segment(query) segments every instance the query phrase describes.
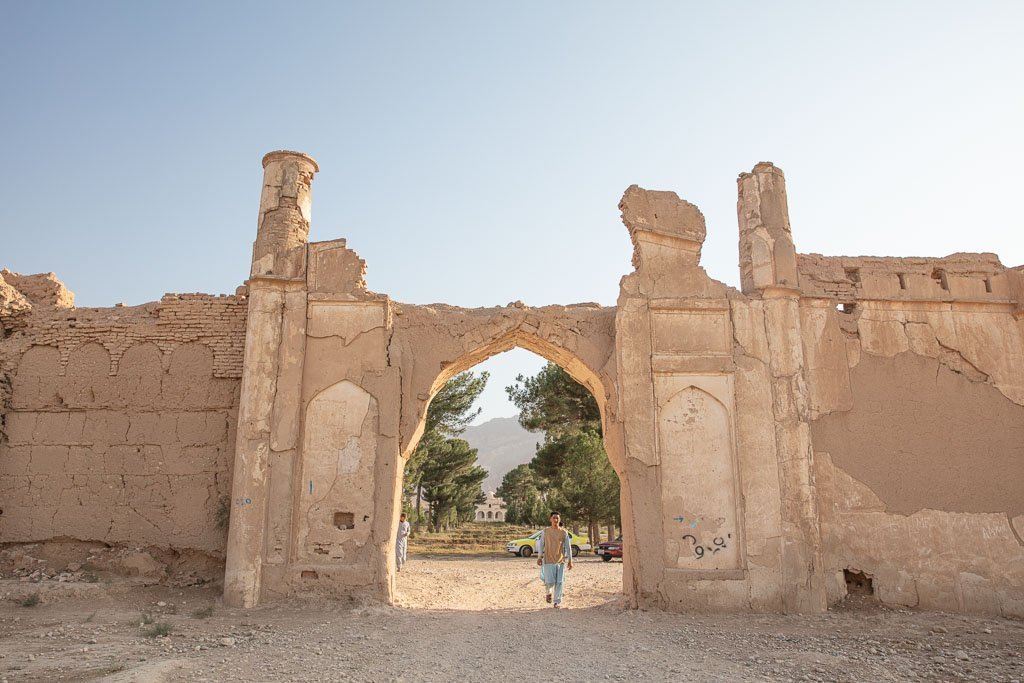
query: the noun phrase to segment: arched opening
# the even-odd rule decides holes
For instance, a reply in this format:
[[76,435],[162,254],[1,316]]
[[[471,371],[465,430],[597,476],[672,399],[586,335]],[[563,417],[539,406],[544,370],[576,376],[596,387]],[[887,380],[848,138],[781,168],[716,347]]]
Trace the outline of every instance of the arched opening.
[[[395,582],[396,603],[403,606],[437,609],[522,609],[524,605],[546,607],[533,551],[509,551],[510,545],[528,539],[543,527],[553,505],[563,508],[571,501],[551,483],[551,472],[546,473],[544,496],[530,518],[511,501],[491,498],[514,468],[528,468],[538,452],[572,451],[572,438],[548,439],[546,433],[527,432],[519,422],[517,414],[500,417],[534,439],[526,455],[513,461],[505,460],[499,478],[491,481],[480,492],[487,497],[487,511],[477,511],[471,518],[490,527],[490,536],[481,530],[478,537],[488,539],[475,547],[457,545],[473,535],[472,531],[449,529],[447,553],[457,554],[457,558],[446,557],[439,544],[414,537],[410,541],[411,559]],[[553,367],[593,404],[595,430],[570,456],[592,457],[595,444],[604,462],[603,472],[613,480],[614,513],[600,519],[586,518],[576,509],[559,509],[566,518],[576,570],[568,576],[567,601],[573,607],[590,607],[623,594],[623,566],[620,551],[612,563],[596,553],[598,542],[621,538],[621,473],[612,464],[608,442],[615,443],[604,428],[607,418],[604,404],[610,395],[597,373],[569,352],[538,339],[514,333],[468,353],[442,369],[429,389],[432,402],[448,381],[467,371],[489,370],[494,356],[528,356],[536,362],[521,375],[532,377],[546,367]],[[431,568],[429,591],[417,585],[417,561],[425,563],[444,561],[447,568],[460,564],[463,583],[456,591],[438,587],[439,573]],[[415,440],[404,450],[407,458],[416,452],[422,438],[433,438],[425,432],[430,402],[424,402]],[[508,375],[492,379],[491,389],[503,394],[509,383]],[[414,520],[417,514],[405,499],[403,509]],[[488,453],[482,453],[489,466],[495,464]],[[493,415],[483,414],[483,425]],[[579,497],[585,492],[573,491]]]

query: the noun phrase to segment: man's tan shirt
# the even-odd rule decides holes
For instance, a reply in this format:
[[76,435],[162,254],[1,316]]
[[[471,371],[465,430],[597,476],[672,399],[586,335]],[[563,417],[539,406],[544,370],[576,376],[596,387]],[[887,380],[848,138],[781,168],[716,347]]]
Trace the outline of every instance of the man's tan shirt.
[[567,533],[562,527],[552,527],[550,526],[544,529],[544,543],[543,562],[546,564],[554,564],[563,562],[565,559],[564,546]]

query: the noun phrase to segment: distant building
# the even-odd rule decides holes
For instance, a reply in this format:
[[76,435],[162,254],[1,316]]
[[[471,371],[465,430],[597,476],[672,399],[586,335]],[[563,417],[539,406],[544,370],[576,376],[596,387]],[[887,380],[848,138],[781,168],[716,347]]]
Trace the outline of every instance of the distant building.
[[476,510],[475,521],[480,522],[501,522],[505,521],[506,511],[506,505],[503,499],[496,496],[494,492],[488,492],[485,502],[477,505]]

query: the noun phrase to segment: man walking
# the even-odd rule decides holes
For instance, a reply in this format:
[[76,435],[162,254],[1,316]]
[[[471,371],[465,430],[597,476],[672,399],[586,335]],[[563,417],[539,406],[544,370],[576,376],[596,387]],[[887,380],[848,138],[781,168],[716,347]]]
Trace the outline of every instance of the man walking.
[[396,558],[397,570],[400,572],[407,559],[408,538],[410,534],[411,527],[408,521],[406,521],[406,513],[400,514],[396,544]]
[[541,568],[541,578],[546,588],[546,602],[553,603],[554,608],[559,608],[562,600],[564,586],[565,570],[573,568],[571,544],[568,534],[560,525],[560,516],[559,512],[553,512],[550,517],[551,525],[543,530],[537,542],[537,563]]

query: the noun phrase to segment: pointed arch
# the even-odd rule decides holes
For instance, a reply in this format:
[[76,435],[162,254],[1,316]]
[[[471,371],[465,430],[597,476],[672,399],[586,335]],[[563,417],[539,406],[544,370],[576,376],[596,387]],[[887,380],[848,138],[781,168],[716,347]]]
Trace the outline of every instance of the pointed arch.
[[297,512],[307,523],[300,526],[295,552],[300,561],[352,563],[357,559],[359,551],[369,541],[374,510],[375,476],[379,414],[377,400],[363,388],[346,379],[320,390],[308,403],[303,426],[303,447]]
[[736,478],[731,415],[725,403],[706,390],[693,384],[688,384],[671,396],[660,408],[658,424],[659,457],[661,468],[662,509],[665,561],[668,568],[696,570],[731,570],[740,568],[741,558],[740,532],[735,493]]
[[[396,317],[396,331],[391,345],[417,351],[411,370],[403,373],[403,393],[401,443],[403,458],[410,457],[421,435],[430,401],[449,379],[495,355],[518,347],[534,353],[564,369],[572,378],[588,389],[595,398],[602,417],[607,449],[612,464],[620,474],[625,466],[624,453],[619,436],[610,425],[609,412],[616,402],[614,309],[588,304],[531,308],[517,304],[510,307],[494,309],[463,309],[452,307],[409,307]],[[425,338],[422,328],[428,325],[433,330],[454,330],[450,336],[430,334]]]

